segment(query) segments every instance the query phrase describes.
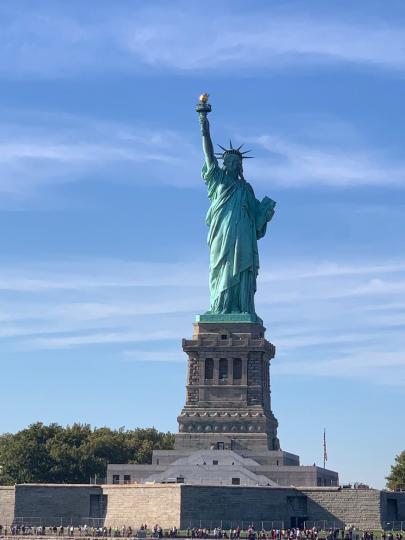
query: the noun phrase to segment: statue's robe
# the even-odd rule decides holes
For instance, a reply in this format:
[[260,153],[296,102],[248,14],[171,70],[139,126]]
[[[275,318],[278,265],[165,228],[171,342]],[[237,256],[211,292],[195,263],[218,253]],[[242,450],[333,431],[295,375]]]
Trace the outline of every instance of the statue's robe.
[[275,202],[266,197],[259,203],[250,184],[244,180],[233,178],[220,168],[215,160],[209,168],[205,163],[202,169],[202,176],[206,183],[211,204],[206,217],[206,222],[209,228],[208,243],[210,250],[210,271],[211,313],[255,313],[254,297],[259,266],[259,258],[257,240],[264,236],[266,232],[267,223],[273,217]]

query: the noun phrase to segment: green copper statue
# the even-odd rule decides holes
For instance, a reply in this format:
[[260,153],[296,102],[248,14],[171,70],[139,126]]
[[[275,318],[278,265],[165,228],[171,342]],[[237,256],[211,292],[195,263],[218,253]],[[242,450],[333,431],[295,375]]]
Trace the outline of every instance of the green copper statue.
[[203,94],[196,109],[199,115],[205,159],[205,163],[202,169],[202,176],[208,188],[208,194],[211,204],[206,217],[206,221],[209,228],[208,243],[210,250],[210,281],[211,304],[208,314],[255,314],[254,297],[259,266],[259,259],[257,241],[265,235],[267,226],[274,214],[275,202],[266,196],[260,203],[256,198],[252,186],[244,179],[242,162],[247,152],[241,152],[241,147],[233,148],[231,141],[229,150],[219,146],[223,151],[218,155],[223,161],[222,169],[218,164],[213,147],[207,115],[211,110],[207,94]]

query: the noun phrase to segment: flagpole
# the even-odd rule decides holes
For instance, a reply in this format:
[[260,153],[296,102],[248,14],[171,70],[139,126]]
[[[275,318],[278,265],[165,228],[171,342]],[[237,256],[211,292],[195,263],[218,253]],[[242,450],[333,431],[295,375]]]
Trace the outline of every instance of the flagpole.
[[323,466],[325,470],[326,468],[327,455],[326,440],[326,430],[324,427],[324,433],[323,450],[324,450],[323,455]]

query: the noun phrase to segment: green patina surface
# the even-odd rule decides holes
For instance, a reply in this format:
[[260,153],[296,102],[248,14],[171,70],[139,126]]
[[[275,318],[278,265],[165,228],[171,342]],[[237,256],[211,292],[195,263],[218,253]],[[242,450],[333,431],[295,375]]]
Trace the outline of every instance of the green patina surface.
[[[210,251],[210,310],[196,319],[202,322],[232,321],[257,322],[255,311],[254,298],[259,267],[258,240],[266,234],[267,224],[274,216],[275,201],[265,196],[261,202],[255,196],[252,186],[244,178],[242,160],[248,157],[238,148],[233,148],[231,142],[229,149],[222,148],[220,155],[224,165],[220,167],[214,152],[207,115],[211,110],[211,106],[205,101],[197,106],[202,134],[205,159],[202,175],[207,187],[210,206],[206,218],[209,231],[207,239]],[[230,317],[223,319],[218,315]]]
[[218,314],[208,313],[196,315],[196,322],[209,323],[226,322],[233,323],[238,322],[255,323],[264,324],[261,318],[255,314],[241,313]]

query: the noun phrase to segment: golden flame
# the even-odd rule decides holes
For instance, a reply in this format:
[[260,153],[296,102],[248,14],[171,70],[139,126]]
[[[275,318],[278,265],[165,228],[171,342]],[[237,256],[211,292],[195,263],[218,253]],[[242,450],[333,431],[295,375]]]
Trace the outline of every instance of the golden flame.
[[201,103],[207,103],[209,96],[208,92],[200,95],[199,99]]

